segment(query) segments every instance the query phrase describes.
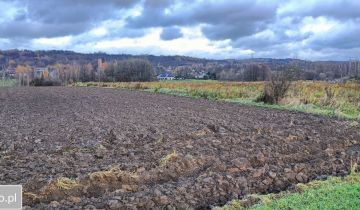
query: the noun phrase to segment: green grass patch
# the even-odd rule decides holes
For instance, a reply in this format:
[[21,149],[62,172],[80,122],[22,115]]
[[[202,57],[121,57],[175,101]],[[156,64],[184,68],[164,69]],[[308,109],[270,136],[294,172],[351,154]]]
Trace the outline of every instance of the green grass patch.
[[254,100],[248,99],[228,99],[224,101],[226,101],[246,105],[253,106],[265,108],[295,111],[314,114],[326,116],[330,117],[334,117],[346,119],[360,119],[360,118],[345,114],[337,112],[336,109],[329,107],[322,107],[317,105],[311,104],[286,105],[271,104],[267,104],[262,102],[255,102]]
[[247,208],[244,207],[244,200],[234,200],[223,207],[217,207],[216,210],[238,210],[242,209],[259,210],[287,209],[312,210],[324,209],[329,210],[340,210],[344,209],[349,210],[358,210],[360,207],[360,174],[353,172],[345,178],[337,177],[331,177],[324,181],[315,181],[305,184],[298,184],[297,188],[299,192],[284,192],[280,194],[256,195],[251,195],[255,198],[260,201],[256,204]]
[[11,87],[16,85],[17,80],[15,79],[6,79],[4,80],[0,80],[0,87]]

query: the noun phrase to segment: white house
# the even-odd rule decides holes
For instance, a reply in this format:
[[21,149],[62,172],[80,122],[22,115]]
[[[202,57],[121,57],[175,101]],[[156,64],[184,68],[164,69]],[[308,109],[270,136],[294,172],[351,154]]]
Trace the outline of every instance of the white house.
[[176,77],[169,73],[163,73],[157,76],[158,81],[159,80],[174,80],[175,78]]

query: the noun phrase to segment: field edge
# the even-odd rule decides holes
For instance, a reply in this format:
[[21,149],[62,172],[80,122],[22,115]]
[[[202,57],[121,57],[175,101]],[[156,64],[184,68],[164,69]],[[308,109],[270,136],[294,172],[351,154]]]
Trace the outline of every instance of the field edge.
[[360,200],[355,199],[360,197],[360,173],[353,171],[346,177],[335,177],[331,176],[324,180],[315,180],[305,184],[297,184],[294,189],[278,193],[279,194],[254,195],[250,195],[240,200],[233,200],[221,207],[216,207],[212,210],[259,210],[282,209],[326,209],[330,210],[345,209],[355,209],[360,206]]

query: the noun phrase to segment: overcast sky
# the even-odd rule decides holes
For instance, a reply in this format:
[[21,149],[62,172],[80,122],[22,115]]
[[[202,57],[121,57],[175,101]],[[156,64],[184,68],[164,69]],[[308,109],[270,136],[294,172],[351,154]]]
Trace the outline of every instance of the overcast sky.
[[0,50],[17,48],[37,50],[42,49],[54,49],[71,50],[79,52],[97,52],[166,55],[183,55],[210,58],[248,58],[252,57],[296,58],[314,60],[347,60],[351,58],[360,58],[360,0],[216,0],[61,0],[0,0]]

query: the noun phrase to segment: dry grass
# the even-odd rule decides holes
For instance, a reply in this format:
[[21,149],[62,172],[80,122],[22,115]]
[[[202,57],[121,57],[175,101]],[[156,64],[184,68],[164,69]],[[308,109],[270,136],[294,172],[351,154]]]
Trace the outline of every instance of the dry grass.
[[356,174],[357,172],[358,164],[356,163],[351,163],[350,174]]
[[37,194],[29,192],[24,192],[23,195],[24,198],[29,199],[34,202],[40,200],[40,196],[37,195]]
[[61,177],[56,180],[55,185],[57,188],[65,190],[69,190],[79,186],[81,185],[79,184],[74,180],[64,177]]
[[173,150],[173,152],[163,157],[160,161],[160,166],[165,166],[170,163],[176,161],[178,159],[178,155],[176,151],[177,150]]
[[[313,82],[311,81],[298,81],[293,83],[284,99],[280,103],[280,108],[284,107],[301,111],[355,119],[360,119],[360,84],[352,82],[344,83],[331,83],[320,81]],[[184,80],[182,81],[150,82],[135,82],[103,83],[102,86],[112,88],[139,89],[156,92],[184,96],[203,98],[214,100],[227,100],[254,105],[261,103],[256,103],[256,99],[263,93],[264,82],[229,82],[215,81],[193,80]],[[97,86],[97,83],[88,82],[90,83],[78,83],[77,86]]]
[[139,177],[136,173],[126,172],[128,171],[123,171],[117,167],[113,167],[108,170],[104,171],[99,171],[89,174],[89,178],[91,182],[106,183],[123,183],[136,182],[139,178]]

